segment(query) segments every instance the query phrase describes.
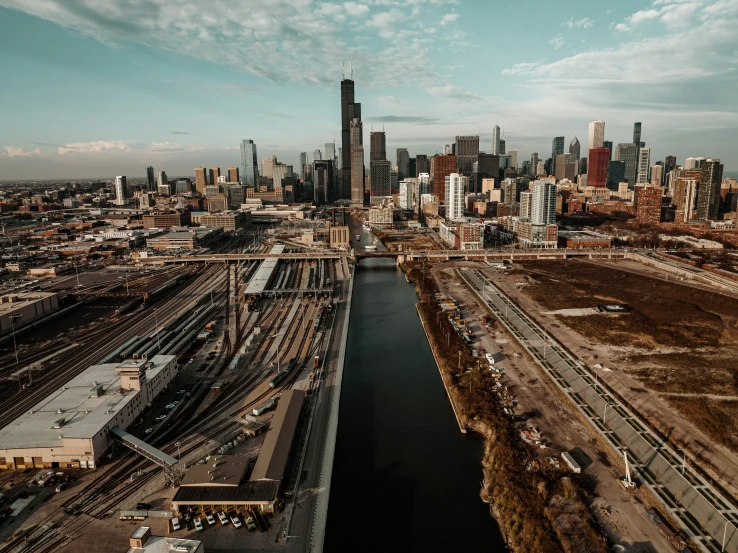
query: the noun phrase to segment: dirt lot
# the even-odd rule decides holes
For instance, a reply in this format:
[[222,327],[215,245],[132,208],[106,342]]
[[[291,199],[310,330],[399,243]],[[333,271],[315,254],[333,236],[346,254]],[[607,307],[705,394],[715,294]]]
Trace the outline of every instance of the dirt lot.
[[[738,391],[738,299],[674,282],[638,274],[634,270],[620,271],[612,263],[606,266],[580,261],[519,263],[511,273],[504,275],[490,269],[484,272],[496,283],[512,294],[514,299],[578,356],[590,365],[603,365],[600,376],[637,411],[674,444],[687,450],[689,458],[698,459],[700,465],[734,497],[738,496]],[[565,309],[595,308],[606,303],[628,304],[630,313],[615,316],[599,313],[574,316],[553,312]]]
[[375,233],[390,251],[398,251],[401,244],[404,250],[414,250],[418,251],[439,250],[444,248],[434,233],[422,234],[399,231],[377,231]]
[[545,460],[549,457],[559,460],[562,451],[571,451],[585,468],[582,477],[596,496],[592,506],[593,513],[613,541],[625,546],[628,552],[669,551],[670,545],[644,514],[650,499],[639,491],[634,494],[626,493],[617,482],[624,470],[621,461],[613,458],[600,444],[576,415],[573,408],[563,401],[555,387],[533,362],[524,356],[517,342],[494,320],[486,325],[481,324],[481,317],[489,314],[478,303],[474,295],[462,284],[454,270],[461,266],[473,266],[479,269],[481,264],[454,262],[434,266],[433,272],[441,291],[462,304],[469,331],[474,334],[475,340],[472,347],[481,352],[502,353],[506,358],[495,365],[503,370],[505,384],[517,402],[516,412],[531,416],[528,422],[538,427],[548,444],[547,448],[540,450],[540,457]]

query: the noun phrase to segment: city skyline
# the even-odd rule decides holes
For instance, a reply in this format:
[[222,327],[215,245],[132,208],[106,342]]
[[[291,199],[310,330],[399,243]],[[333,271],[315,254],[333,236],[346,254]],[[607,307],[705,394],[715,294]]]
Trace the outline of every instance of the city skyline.
[[[176,47],[178,34],[153,39],[136,23],[125,23],[126,8],[119,8],[120,21],[96,16],[110,7],[104,2],[77,12],[57,2],[34,3],[0,0],[0,28],[6,45],[0,58],[8,73],[16,75],[1,93],[4,125],[0,132],[0,179],[82,178],[144,175],[148,165],[175,175],[193,175],[193,167],[238,166],[239,145],[245,137],[258,144],[260,156],[276,155],[283,162],[299,167],[299,152],[320,149],[327,141],[341,142],[341,124],[335,108],[344,58],[351,58],[366,134],[373,125],[385,125],[389,161],[395,162],[396,148],[408,148],[410,156],[439,153],[458,136],[480,135],[480,151],[492,152],[492,128],[499,124],[508,150],[516,150],[522,160],[537,152],[543,161],[554,137],[586,137],[590,120],[606,121],[605,141],[631,143],[634,121],[643,122],[642,139],[651,149],[652,162],[674,154],[680,162],[690,156],[718,157],[726,164],[726,174],[738,169],[730,145],[738,138],[736,109],[722,84],[730,79],[727,27],[738,18],[738,8],[719,0],[685,4],[631,1],[610,10],[583,5],[555,13],[561,19],[524,27],[511,7],[511,24],[496,41],[528,36],[512,54],[495,58],[488,71],[473,70],[477,61],[499,46],[484,35],[475,18],[494,8],[474,2],[416,1],[407,10],[355,2],[314,4],[306,1],[303,7],[347,43],[316,65],[304,59],[317,52],[281,51],[280,65],[244,63],[247,48],[217,34],[202,53]],[[710,25],[709,38],[680,55],[663,45],[678,36],[693,42],[694,27]],[[298,16],[289,3],[275,0],[259,11],[287,27]],[[150,2],[141,2],[149,17],[163,22],[163,8]],[[623,85],[639,85],[639,97],[617,94]],[[267,31],[250,28],[258,53]],[[400,65],[409,79],[391,80],[385,76]],[[193,74],[205,75],[211,86],[193,87]],[[296,62],[306,62],[306,75],[294,75],[289,71]],[[236,33],[235,10],[221,30]],[[707,62],[699,56],[712,48],[718,53]],[[428,36],[442,37],[442,46],[430,46]],[[168,25],[189,23],[175,13]],[[232,53],[217,64],[211,53]],[[38,72],[43,71],[47,85],[37,85]],[[203,22],[201,31],[213,34],[212,24]],[[658,60],[672,59],[654,73]],[[399,52],[399,36],[410,45]],[[457,83],[474,81],[475,90]],[[349,33],[367,37],[356,43]],[[606,78],[606,69],[622,83]],[[52,97],[59,109],[47,107]],[[648,46],[648,57],[637,50]]]

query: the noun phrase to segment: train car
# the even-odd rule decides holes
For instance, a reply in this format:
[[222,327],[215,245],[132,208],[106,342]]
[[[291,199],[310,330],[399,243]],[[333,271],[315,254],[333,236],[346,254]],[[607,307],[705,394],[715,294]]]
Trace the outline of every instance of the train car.
[[314,327],[314,331],[317,331],[320,326],[322,319],[323,312],[324,308],[321,306],[318,311],[318,313],[315,320]]
[[316,369],[319,367],[320,361],[320,357],[316,355],[314,358],[314,369]]
[[273,378],[269,382],[269,387],[273,389],[277,387],[283,381],[284,381],[297,364],[296,358],[292,358],[284,368]]
[[332,312],[333,308],[333,299],[330,299],[330,300],[327,305],[327,310],[328,312]]

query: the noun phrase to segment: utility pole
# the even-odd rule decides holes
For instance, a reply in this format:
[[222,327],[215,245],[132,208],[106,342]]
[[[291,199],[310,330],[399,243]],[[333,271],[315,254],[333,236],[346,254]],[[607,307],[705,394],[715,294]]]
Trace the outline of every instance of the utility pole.
[[13,340],[16,362],[16,366],[20,365],[19,364],[19,360],[15,335],[14,328],[14,320],[19,319],[23,316],[19,314],[20,315],[14,315],[10,317]]

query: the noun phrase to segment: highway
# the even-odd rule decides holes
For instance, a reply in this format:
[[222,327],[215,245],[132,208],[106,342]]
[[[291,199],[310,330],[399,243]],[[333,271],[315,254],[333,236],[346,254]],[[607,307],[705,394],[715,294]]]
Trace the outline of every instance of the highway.
[[738,510],[724,497],[690,467],[685,468],[681,457],[648,429],[647,425],[626,408],[599,383],[583,362],[575,358],[503,293],[478,271],[463,269],[457,272],[497,317],[591,425],[613,449],[616,455],[621,456],[621,447],[625,447],[629,460],[640,480],[694,541],[706,552],[738,553]]

